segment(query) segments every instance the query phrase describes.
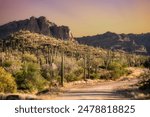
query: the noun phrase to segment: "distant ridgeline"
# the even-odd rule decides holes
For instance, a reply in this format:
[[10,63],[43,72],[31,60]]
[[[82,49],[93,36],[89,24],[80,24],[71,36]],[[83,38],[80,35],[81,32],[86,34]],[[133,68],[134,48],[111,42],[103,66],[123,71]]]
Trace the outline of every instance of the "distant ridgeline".
[[20,30],[27,30],[31,32],[36,33],[42,34],[44,35],[53,37],[65,40],[73,39],[72,35],[68,26],[57,26],[56,24],[49,21],[43,16],[42,16],[38,18],[32,17],[29,19],[17,21],[14,21],[7,24],[5,24],[1,26],[0,27],[0,38],[5,38],[13,33],[18,32]]
[[13,34],[20,31],[21,30],[25,31],[29,31],[32,33],[36,33],[51,37],[53,37],[57,39],[67,40],[76,41],[80,44],[91,45],[89,46],[99,47],[104,49],[108,49],[116,51],[121,51],[125,52],[134,53],[142,55],[150,55],[150,33],[140,34],[118,34],[110,32],[107,32],[103,34],[98,34],[98,35],[82,37],[74,39],[68,26],[58,26],[54,23],[53,23],[48,20],[43,16],[42,16],[38,18],[34,17],[32,17],[29,19],[22,20],[18,21],[14,21],[0,26],[0,39],[4,39]]
[[84,44],[96,47],[100,47],[106,49],[116,50],[128,52],[133,53],[145,55],[150,55],[150,33],[140,34],[118,34],[110,32],[107,32],[103,34],[99,34],[94,36],[88,36],[75,39],[81,44]]

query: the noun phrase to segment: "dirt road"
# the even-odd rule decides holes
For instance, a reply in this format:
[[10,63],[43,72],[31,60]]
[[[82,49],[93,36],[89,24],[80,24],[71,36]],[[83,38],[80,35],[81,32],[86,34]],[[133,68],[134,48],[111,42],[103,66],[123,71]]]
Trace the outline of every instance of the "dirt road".
[[77,88],[71,88],[64,91],[65,92],[51,99],[58,100],[90,100],[107,100],[105,99],[112,100],[118,100],[131,99],[128,97],[126,97],[121,93],[115,91],[119,89],[119,90],[129,86],[132,85],[136,84],[138,82],[138,78],[137,78],[140,74],[144,72],[144,69],[138,68],[128,68],[133,71],[132,72],[130,75],[123,77],[116,81],[107,81],[96,84],[98,85],[92,86],[88,86]]

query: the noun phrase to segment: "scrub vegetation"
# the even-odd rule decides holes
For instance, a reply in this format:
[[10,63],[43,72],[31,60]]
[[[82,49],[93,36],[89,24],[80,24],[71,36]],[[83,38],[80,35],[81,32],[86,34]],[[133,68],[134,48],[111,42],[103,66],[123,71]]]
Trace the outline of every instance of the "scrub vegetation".
[[[0,92],[6,93],[17,92],[40,92],[44,90],[48,89],[52,87],[64,86],[64,83],[71,82],[79,80],[98,79],[110,80],[114,80],[122,76],[131,73],[125,68],[130,67],[143,67],[148,65],[148,57],[139,55],[129,54],[122,52],[113,51],[109,50],[105,50],[100,48],[96,48],[85,45],[81,45],[74,41],[66,41],[59,39],[57,39],[39,34],[21,30],[21,31],[13,34],[5,39],[0,39]],[[141,87],[147,85],[142,82]],[[144,82],[149,82],[149,80],[145,80]]]

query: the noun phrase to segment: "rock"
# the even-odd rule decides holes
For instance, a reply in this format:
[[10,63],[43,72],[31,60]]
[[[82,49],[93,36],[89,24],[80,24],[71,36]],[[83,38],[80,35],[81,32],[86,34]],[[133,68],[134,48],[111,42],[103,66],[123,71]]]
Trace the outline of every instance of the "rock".
[[0,94],[0,100],[37,100],[38,99],[37,96],[33,95],[17,94]]
[[50,36],[51,34],[49,27],[50,29],[49,25],[50,27],[49,23],[45,17],[42,16],[37,19],[37,20],[40,31],[40,33],[45,35]]
[[69,34],[70,30],[69,27],[65,26],[59,26],[55,25],[51,27],[50,26],[50,30],[53,37],[58,38],[65,40],[67,40],[72,37],[70,37],[70,32]]
[[38,18],[32,16],[30,19],[22,20],[18,21],[14,21],[3,25],[1,26],[0,27],[0,38],[5,38],[15,32],[18,32],[20,30],[30,30],[28,31],[33,32],[41,34],[48,36],[53,36],[51,37],[59,38],[64,40],[68,40],[73,37],[72,36],[70,33],[70,30],[68,26],[58,26],[55,24],[47,20],[46,17],[42,16]]
[[27,24],[27,30],[32,31],[30,32],[35,32],[39,33],[40,31],[40,29],[36,18],[35,17],[31,17]]
[[5,100],[21,100],[20,96],[18,95],[10,95],[6,96]]

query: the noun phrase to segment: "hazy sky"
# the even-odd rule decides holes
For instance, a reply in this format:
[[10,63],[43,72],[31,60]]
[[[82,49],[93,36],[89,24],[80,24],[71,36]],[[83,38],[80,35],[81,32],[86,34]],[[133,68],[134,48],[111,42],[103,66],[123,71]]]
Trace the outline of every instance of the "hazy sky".
[[35,16],[37,17],[42,16],[46,16],[50,21],[54,22],[59,25],[65,25],[69,26],[75,36],[80,36],[93,35],[103,33],[107,31],[110,31],[120,33],[139,33],[150,32],[150,0],[0,0],[0,24],[3,24],[9,22],[9,21],[25,19],[29,18],[31,16]]

